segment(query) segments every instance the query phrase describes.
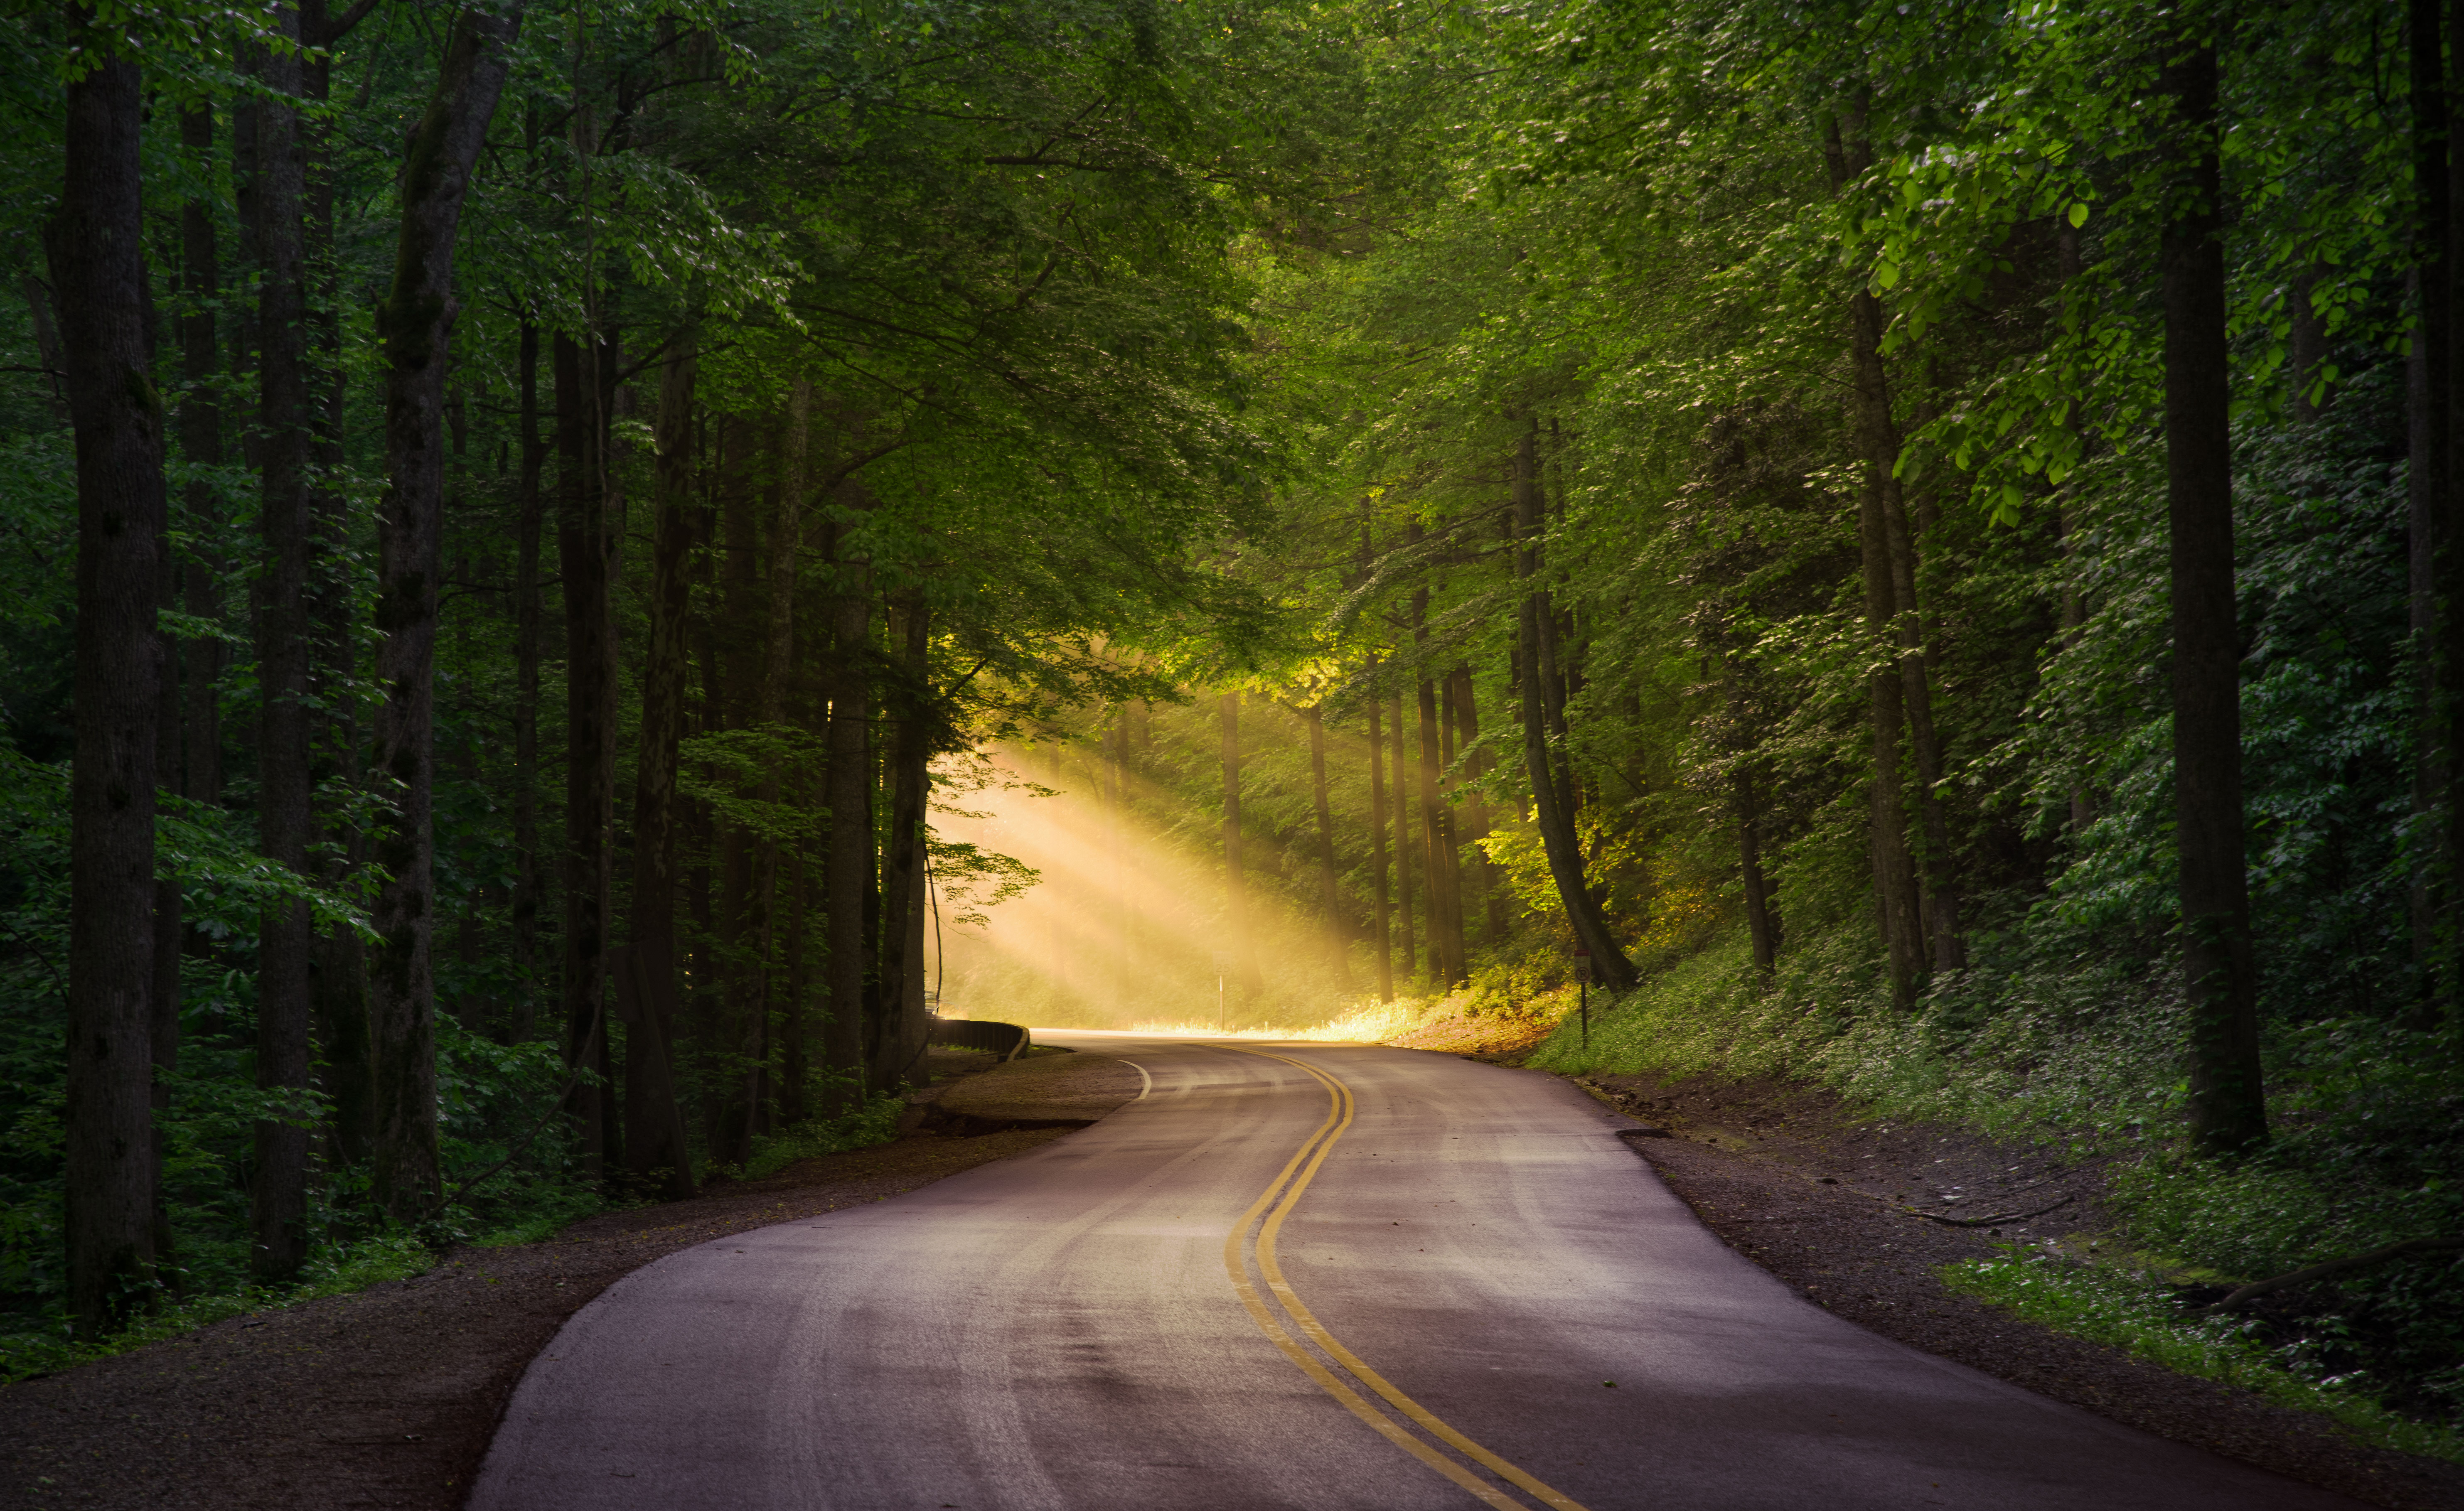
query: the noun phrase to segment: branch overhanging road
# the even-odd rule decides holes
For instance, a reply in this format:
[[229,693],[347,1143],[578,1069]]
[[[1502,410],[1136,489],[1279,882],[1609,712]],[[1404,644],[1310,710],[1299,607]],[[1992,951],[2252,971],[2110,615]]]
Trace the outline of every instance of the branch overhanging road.
[[1147,1078],[1140,1099],[1071,1137],[880,1203],[716,1240],[625,1278],[573,1318],[522,1378],[473,1494],[473,1511],[826,1508],[847,1511],[1541,1507],[1561,1511],[1956,1507],[2193,1511],[2350,1508],[2358,1503],[2130,1430],[1870,1334],[1804,1301],[1717,1241],[1615,1135],[1630,1124],[1557,1080],[1409,1050],[1051,1032],[1038,1038],[1130,1058]]

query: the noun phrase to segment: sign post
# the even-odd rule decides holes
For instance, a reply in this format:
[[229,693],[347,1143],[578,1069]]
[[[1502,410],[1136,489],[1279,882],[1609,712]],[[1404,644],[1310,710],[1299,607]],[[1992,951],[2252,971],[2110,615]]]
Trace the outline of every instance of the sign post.
[[1578,1004],[1582,1047],[1588,1048],[1589,1028],[1588,1006],[1588,986],[1592,973],[1592,957],[1587,947],[1577,945],[1573,955],[1573,973],[1578,984]]
[[1231,966],[1231,955],[1219,952],[1213,954],[1212,961],[1218,980],[1219,1015],[1219,1033],[1224,1032],[1227,1026],[1225,981]]

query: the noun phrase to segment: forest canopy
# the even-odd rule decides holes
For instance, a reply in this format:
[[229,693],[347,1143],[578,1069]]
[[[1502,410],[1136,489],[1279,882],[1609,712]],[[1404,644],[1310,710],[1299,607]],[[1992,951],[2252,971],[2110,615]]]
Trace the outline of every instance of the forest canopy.
[[[26,1348],[102,1336],[178,1298],[318,1283],[364,1254],[656,1196],[891,1127],[935,1021],[944,926],[1040,906],[1047,958],[962,973],[950,1010],[1023,1021],[1157,1021],[1218,974],[1243,1022],[1305,1027],[1375,1000],[1547,1018],[1579,974],[1602,994],[1600,1046],[1551,1038],[1538,1058],[1784,1074],[2129,1160],[2146,1241],[2234,1275],[2457,1229],[2464,605],[2456,41],[2435,4],[1768,5],[1756,0],[1312,3],[308,2],[11,11],[0,210],[0,1304]],[[2384,1363],[2408,1412],[2452,1416],[2463,1318],[2419,1266],[2357,1302],[2407,1319],[2420,1352]],[[991,819],[1067,794],[1089,888],[1045,895]],[[1173,896],[1135,906],[1116,869],[1134,848]]]

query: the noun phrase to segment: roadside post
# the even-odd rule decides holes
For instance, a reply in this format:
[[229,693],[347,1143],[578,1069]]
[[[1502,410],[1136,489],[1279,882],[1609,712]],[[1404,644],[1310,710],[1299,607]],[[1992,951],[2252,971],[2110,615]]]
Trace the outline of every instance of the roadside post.
[[1231,957],[1228,953],[1218,952],[1212,955],[1212,961],[1218,980],[1219,1017],[1219,1033],[1224,1032],[1227,1026],[1225,983],[1231,965]]
[[1592,958],[1587,947],[1577,945],[1573,952],[1572,963],[1573,974],[1578,985],[1581,1045],[1587,1049],[1589,1033],[1588,1003],[1588,986],[1592,973]]

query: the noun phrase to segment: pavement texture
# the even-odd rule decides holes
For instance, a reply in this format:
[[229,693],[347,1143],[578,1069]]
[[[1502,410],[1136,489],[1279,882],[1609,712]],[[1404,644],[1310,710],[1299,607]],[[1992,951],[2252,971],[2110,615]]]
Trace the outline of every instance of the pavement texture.
[[518,1384],[469,1503],[482,1511],[802,1507],[939,1511],[1313,1507],[1336,1511],[1480,1505],[1668,1511],[1929,1506],[2188,1511],[2347,1507],[2360,1503],[2119,1425],[1877,1336],[1816,1306],[1712,1237],[1617,1134],[1634,1123],[1556,1079],[1402,1049],[1053,1033],[1037,1040],[1099,1051],[1145,1073],[1138,1097],[1091,1128],[891,1199],[733,1236],[673,1254],[614,1283],[569,1321]]

